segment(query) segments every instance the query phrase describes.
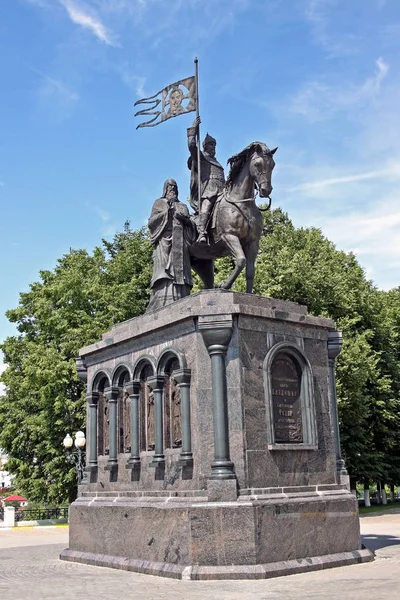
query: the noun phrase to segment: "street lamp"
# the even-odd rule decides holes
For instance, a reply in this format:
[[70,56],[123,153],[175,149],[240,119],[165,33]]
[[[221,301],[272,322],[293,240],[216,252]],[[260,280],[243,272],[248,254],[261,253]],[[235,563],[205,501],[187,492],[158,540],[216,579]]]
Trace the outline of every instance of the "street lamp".
[[[84,475],[85,457],[86,452],[82,449],[86,446],[86,439],[84,433],[80,431],[75,433],[74,440],[68,432],[63,441],[64,448],[68,451],[66,455],[67,461],[75,465],[77,476],[78,485],[81,484]],[[75,446],[76,450],[70,450],[74,444]]]

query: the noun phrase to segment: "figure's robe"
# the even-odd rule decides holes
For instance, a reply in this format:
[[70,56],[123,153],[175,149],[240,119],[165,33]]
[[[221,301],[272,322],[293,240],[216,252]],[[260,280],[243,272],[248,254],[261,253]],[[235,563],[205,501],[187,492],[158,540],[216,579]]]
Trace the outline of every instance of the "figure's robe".
[[166,198],[160,198],[154,203],[148,224],[151,236],[151,241],[154,247],[153,254],[153,271],[151,283],[152,293],[150,302],[147,311],[154,310],[190,294],[190,290],[193,284],[190,263],[190,259],[188,246],[194,242],[194,230],[189,220],[184,222],[178,220],[174,215],[177,212],[189,218],[189,213],[187,207],[179,201],[169,203]]

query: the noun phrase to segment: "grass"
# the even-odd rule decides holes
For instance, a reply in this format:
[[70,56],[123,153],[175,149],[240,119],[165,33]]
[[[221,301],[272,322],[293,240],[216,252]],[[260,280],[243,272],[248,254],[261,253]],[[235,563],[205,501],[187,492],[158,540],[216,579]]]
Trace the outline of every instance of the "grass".
[[378,504],[380,505],[373,505],[369,507],[361,506],[359,509],[360,514],[372,513],[379,512],[383,512],[389,510],[397,509],[400,508],[400,502],[396,502],[394,503],[389,503],[386,505]]

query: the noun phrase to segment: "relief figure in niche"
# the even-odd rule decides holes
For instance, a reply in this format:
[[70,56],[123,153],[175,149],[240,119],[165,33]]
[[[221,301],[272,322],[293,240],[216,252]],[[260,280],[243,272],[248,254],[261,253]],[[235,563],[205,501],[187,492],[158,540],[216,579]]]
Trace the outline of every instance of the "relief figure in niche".
[[154,394],[152,390],[146,385],[147,399],[147,450],[155,450],[155,436],[154,413]]
[[180,399],[180,390],[173,376],[173,372],[179,369],[179,363],[178,358],[174,357],[167,362],[165,370],[165,378],[163,395],[164,403],[164,436],[166,448],[178,448],[182,445]]
[[104,400],[105,402],[104,396],[102,392],[99,393],[98,410],[97,420],[98,422],[97,434],[98,436],[97,440],[98,442],[98,455],[104,455],[104,449],[105,445],[104,438],[104,415],[103,417],[104,409]]
[[109,406],[108,399],[104,394],[103,397],[103,432],[104,450],[104,454],[107,455],[109,454]]
[[180,388],[176,383],[171,377],[171,413],[172,447],[174,448],[178,448],[182,446],[181,419],[181,403]]
[[154,398],[147,382],[148,378],[153,375],[153,371],[150,365],[145,365],[140,372],[140,394],[139,398],[140,414],[140,451],[152,450],[155,446],[154,423]]
[[124,390],[120,387],[119,391],[117,403],[118,411],[118,423],[117,427],[118,435],[118,452],[123,454],[124,450],[124,411],[125,407],[124,402]]
[[129,395],[125,389],[124,391],[124,396],[123,400],[124,408],[124,433],[123,444],[124,452],[131,452],[130,438],[131,440],[130,423],[130,411],[131,409],[130,404],[130,400]]

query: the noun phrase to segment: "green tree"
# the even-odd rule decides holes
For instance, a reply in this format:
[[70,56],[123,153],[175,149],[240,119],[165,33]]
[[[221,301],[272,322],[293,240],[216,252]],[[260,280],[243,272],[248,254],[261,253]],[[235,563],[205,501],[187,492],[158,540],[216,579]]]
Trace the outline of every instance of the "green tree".
[[[151,271],[151,246],[145,230],[132,231],[127,223],[123,232],[116,234],[112,242],[104,242],[90,254],[81,250],[72,250],[60,259],[54,271],[41,271],[39,282],[31,285],[29,292],[21,294],[19,306],[7,313],[9,320],[17,324],[19,335],[8,338],[1,347],[8,367],[1,377],[7,387],[6,395],[0,399],[0,445],[10,455],[8,467],[15,474],[18,488],[32,500],[58,503],[73,497],[75,490],[75,471],[66,463],[61,443],[65,433],[84,428],[85,412],[82,386],[76,375],[75,361],[79,348],[96,340],[114,324],[143,313],[148,302]],[[355,255],[338,250],[317,228],[296,228],[285,213],[278,209],[264,213],[265,230],[256,267],[255,293],[306,304],[311,314],[330,317],[343,332],[345,342],[337,364],[337,382],[343,451],[351,476],[358,480],[378,480],[393,483],[400,483],[400,371],[400,289],[385,292],[377,290],[367,278]],[[216,281],[224,280],[232,267],[232,258],[216,261]],[[241,274],[235,286],[238,291],[245,291],[245,278]],[[197,279],[193,291],[202,288]]]
[[[400,380],[399,365],[400,295],[393,292],[385,313],[386,292],[379,292],[366,277],[354,254],[340,251],[315,228],[295,228],[288,216],[279,209],[264,213],[264,235],[261,240],[253,291],[258,294],[306,304],[311,315],[331,317],[343,332],[344,345],[337,362],[337,382],[342,448],[351,477],[358,479],[387,480],[395,475],[394,468],[389,468],[391,450],[393,465],[397,465],[399,455],[398,446],[400,405],[398,388]],[[216,270],[218,282],[224,280],[233,262],[228,258],[218,262]],[[240,291],[245,291],[245,278],[242,273],[235,286]],[[396,339],[392,334],[393,326],[389,319],[396,322]]]
[[30,500],[52,503],[60,503],[73,497],[76,489],[74,469],[66,462],[62,445],[65,434],[85,427],[85,409],[82,385],[76,374],[75,361],[80,347],[96,340],[115,323],[142,314],[148,302],[151,270],[151,246],[145,230],[132,231],[127,222],[123,232],[116,234],[111,243],[105,241],[90,254],[83,250],[72,250],[61,258],[53,271],[40,271],[40,281],[32,284],[29,291],[20,295],[19,307],[7,312],[8,319],[17,325],[19,335],[7,338],[1,347],[7,367],[1,378],[6,385],[6,395],[0,399],[0,445],[9,455],[8,468],[16,477],[16,484]]

